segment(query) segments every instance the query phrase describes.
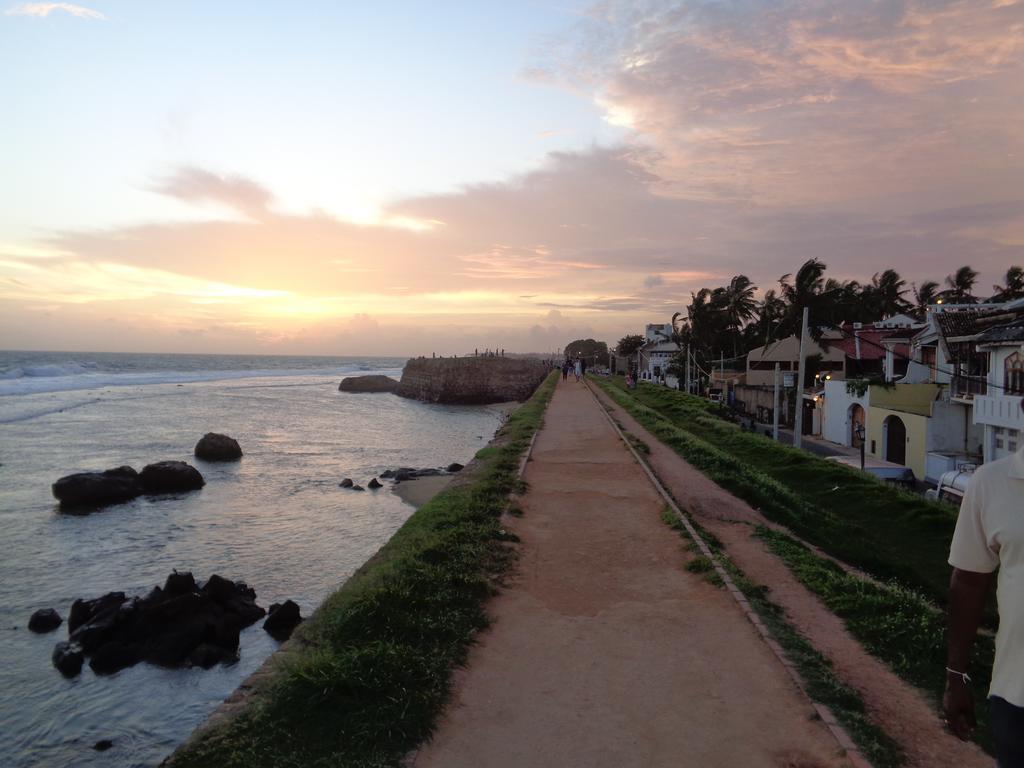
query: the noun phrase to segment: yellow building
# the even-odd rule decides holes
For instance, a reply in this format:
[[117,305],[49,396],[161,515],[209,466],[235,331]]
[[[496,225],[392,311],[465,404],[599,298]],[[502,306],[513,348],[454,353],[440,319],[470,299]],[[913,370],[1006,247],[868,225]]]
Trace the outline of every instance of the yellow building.
[[871,387],[866,429],[867,439],[867,450],[873,457],[905,466],[911,469],[919,480],[935,475],[935,470],[929,471],[929,454],[944,453],[967,455],[973,453],[978,441],[969,423],[969,415],[962,405],[950,401],[947,389],[942,385],[931,383],[889,385]]

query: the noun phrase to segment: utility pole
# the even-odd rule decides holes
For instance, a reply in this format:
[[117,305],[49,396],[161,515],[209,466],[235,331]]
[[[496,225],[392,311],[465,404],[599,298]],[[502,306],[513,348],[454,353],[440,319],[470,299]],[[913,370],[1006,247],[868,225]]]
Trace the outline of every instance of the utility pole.
[[727,389],[724,372],[724,351],[720,349],[720,386],[721,398],[720,402],[725,406],[727,403]]
[[773,440],[777,442],[779,438],[780,404],[780,381],[781,377],[780,370],[780,364],[776,361],[774,372],[774,393],[773,416]]
[[793,446],[797,448],[801,448],[802,442],[803,414],[803,396],[805,372],[806,344],[808,333],[809,307],[804,307],[802,321],[799,351],[798,369],[796,387],[796,405]]
[[690,380],[691,376],[690,369],[690,346],[688,343],[686,346],[685,375],[685,386],[687,394],[691,393]]

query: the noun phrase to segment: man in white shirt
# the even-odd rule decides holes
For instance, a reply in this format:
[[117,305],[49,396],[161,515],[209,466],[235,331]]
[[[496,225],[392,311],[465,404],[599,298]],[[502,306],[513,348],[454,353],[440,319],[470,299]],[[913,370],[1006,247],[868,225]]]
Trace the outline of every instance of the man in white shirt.
[[951,546],[949,562],[954,567],[950,587],[946,690],[943,702],[947,722],[951,730],[962,739],[967,739],[976,724],[968,667],[971,648],[983,615],[986,597],[993,581],[997,579],[997,602],[1000,619],[989,695],[992,729],[1000,768],[1024,768],[1024,451],[1024,447],[1009,457],[981,466],[972,477],[960,511]]

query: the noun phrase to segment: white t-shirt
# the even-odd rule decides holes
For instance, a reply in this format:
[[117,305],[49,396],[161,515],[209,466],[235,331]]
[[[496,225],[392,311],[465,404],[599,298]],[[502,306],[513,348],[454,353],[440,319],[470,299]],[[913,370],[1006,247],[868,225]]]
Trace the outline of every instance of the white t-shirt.
[[997,599],[1000,621],[995,644],[996,652],[989,695],[998,696],[1017,707],[1024,707],[1024,447],[1009,457],[980,466],[971,479],[960,510],[951,546],[949,563],[956,568],[968,571],[990,573],[999,568],[997,583]]

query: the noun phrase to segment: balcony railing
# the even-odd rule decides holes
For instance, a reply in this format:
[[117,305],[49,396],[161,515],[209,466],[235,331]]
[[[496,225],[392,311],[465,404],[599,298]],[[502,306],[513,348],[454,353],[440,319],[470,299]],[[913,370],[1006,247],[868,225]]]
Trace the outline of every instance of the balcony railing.
[[950,384],[951,397],[963,400],[971,400],[978,396],[987,394],[987,381],[982,377],[954,376]]
[[1024,410],[1021,406],[1021,396],[994,395],[992,396],[977,396],[973,402],[973,423],[1020,430],[1024,429]]

